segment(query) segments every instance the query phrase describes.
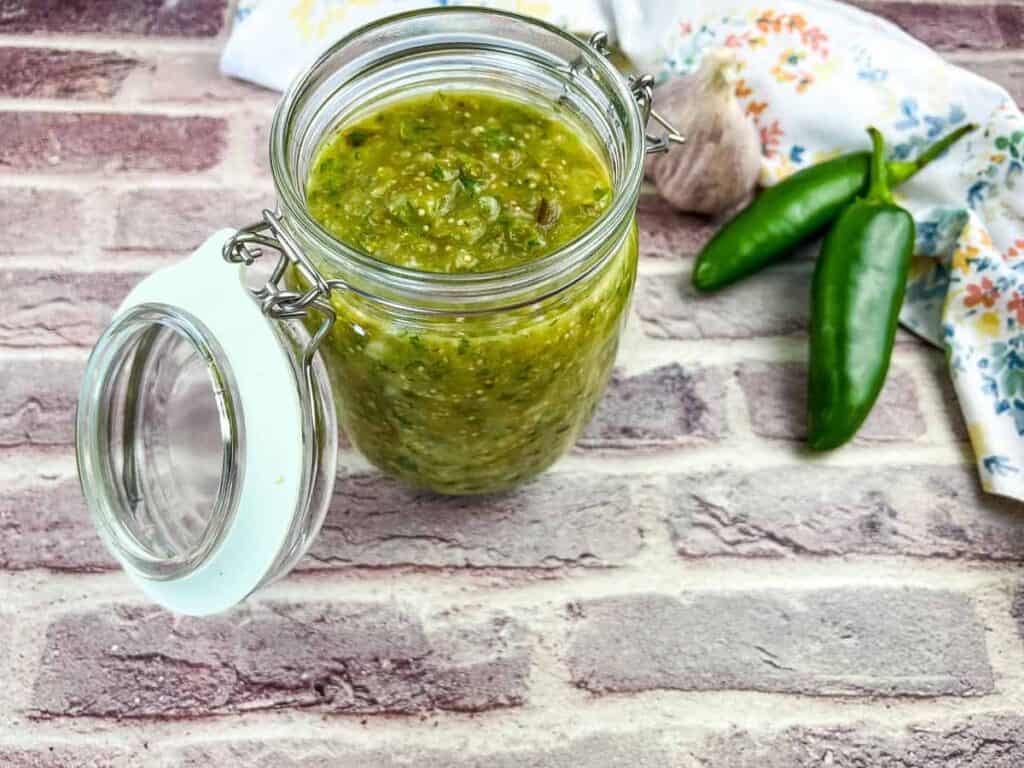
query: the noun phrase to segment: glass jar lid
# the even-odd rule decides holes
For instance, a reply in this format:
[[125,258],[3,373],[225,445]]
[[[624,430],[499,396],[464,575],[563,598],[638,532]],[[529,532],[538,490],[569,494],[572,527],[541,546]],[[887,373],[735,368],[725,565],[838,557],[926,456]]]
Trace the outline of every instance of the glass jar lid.
[[229,607],[292,566],[315,535],[325,514],[335,472],[337,432],[329,385],[312,336],[303,323],[314,303],[279,286],[288,261],[283,253],[268,283],[255,292],[246,287],[240,261],[251,261],[255,247],[275,246],[276,240],[259,226],[237,233],[226,229],[210,237],[188,260],[152,274],[131,291],[90,356],[81,390],[77,415],[76,443],[81,483],[92,517],[107,547],[151,598],[174,612],[206,615]]

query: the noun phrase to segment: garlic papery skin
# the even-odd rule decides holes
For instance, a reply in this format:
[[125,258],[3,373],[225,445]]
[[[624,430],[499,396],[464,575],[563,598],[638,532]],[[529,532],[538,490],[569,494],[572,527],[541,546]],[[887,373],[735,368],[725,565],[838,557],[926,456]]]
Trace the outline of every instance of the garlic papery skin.
[[732,210],[749,199],[756,187],[761,165],[761,148],[759,132],[733,93],[741,62],[730,49],[715,49],[706,52],[696,73],[669,81],[656,90],[656,107],[686,139],[685,144],[675,145],[665,154],[651,156],[645,163],[645,173],[654,183],[660,196],[678,210],[716,216]]

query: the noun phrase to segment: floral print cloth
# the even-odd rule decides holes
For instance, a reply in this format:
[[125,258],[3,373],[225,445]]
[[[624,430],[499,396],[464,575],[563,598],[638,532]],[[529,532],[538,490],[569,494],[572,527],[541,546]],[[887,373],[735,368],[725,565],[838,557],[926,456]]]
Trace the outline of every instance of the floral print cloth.
[[[912,212],[918,224],[918,242],[901,319],[906,327],[946,351],[952,379],[968,428],[984,489],[1024,501],[1024,117],[1003,88],[952,65],[889,22],[832,0],[762,3],[739,0],[577,0],[561,3],[538,0],[476,1],[472,3],[529,13],[582,33],[604,28],[633,62],[662,81],[694,71],[707,50],[723,46],[735,50],[743,65],[735,93],[760,131],[763,153],[762,183],[768,186],[807,166],[851,150],[870,148],[864,128],[871,123],[883,130],[896,158],[910,158],[945,132],[970,120],[981,127],[896,192],[898,201]],[[363,23],[400,10],[456,3],[432,0],[239,0],[235,27],[222,57],[222,71],[280,90],[330,43]]]

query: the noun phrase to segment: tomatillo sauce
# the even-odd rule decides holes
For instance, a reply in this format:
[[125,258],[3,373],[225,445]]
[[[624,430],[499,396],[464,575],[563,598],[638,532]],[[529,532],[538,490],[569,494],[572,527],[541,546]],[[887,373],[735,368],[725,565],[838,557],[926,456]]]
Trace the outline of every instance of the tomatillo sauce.
[[388,263],[431,272],[486,272],[517,266],[542,256],[569,242],[595,221],[611,200],[611,185],[605,163],[567,122],[527,105],[493,95],[439,92],[432,95],[400,101],[345,128],[320,149],[307,184],[307,201],[311,215],[335,236]]
[[[463,316],[413,316],[345,291],[331,294],[337,320],[320,347],[332,379],[340,419],[351,439],[372,463],[412,484],[451,494],[491,492],[518,484],[548,467],[574,442],[597,406],[613,364],[636,274],[637,237],[634,223],[624,244],[592,275],[554,296],[524,307]],[[342,127],[321,146],[305,188],[310,213],[334,237],[388,263],[425,272],[492,272],[527,264],[573,241],[600,217],[612,202],[612,184],[606,161],[582,127],[567,117],[493,93],[442,92],[399,100]],[[329,278],[332,267],[317,263]]]

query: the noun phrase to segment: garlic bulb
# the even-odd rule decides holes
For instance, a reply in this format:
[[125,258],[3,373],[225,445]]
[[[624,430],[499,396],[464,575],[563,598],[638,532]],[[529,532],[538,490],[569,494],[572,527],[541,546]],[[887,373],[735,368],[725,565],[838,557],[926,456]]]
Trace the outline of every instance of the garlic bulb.
[[645,163],[645,171],[663,198],[678,210],[714,215],[732,210],[749,198],[757,183],[761,161],[760,138],[756,128],[734,96],[734,86],[739,67],[735,54],[726,48],[706,52],[697,73],[670,81],[656,90],[656,108],[687,138],[684,144],[674,146],[665,154],[651,156]]

